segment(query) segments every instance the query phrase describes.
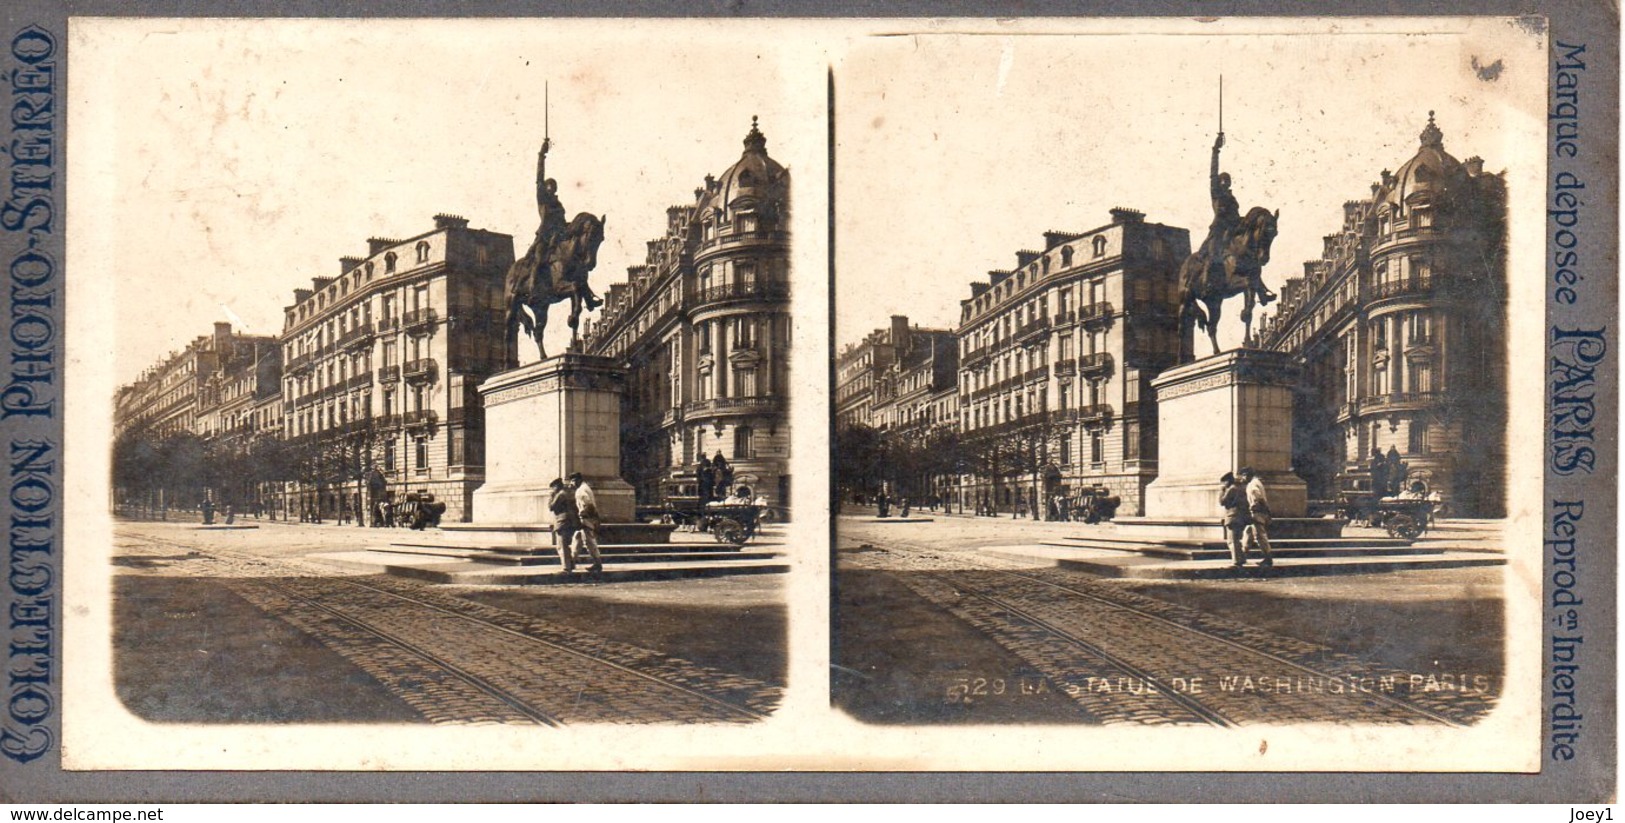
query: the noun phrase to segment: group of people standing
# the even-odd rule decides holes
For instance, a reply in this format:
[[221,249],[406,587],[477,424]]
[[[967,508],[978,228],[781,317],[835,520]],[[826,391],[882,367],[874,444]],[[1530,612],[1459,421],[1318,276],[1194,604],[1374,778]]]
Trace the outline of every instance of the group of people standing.
[[564,479],[556,478],[551,481],[552,494],[549,505],[554,521],[554,531],[564,575],[573,575],[578,554],[583,547],[592,558],[588,572],[595,577],[601,576],[602,565],[598,544],[598,533],[602,525],[594,491],[578,471]]
[[1268,535],[1271,517],[1267,494],[1263,481],[1250,466],[1240,469],[1239,476],[1228,472],[1221,478],[1222,488],[1220,502],[1225,511],[1224,524],[1234,567],[1239,569],[1246,566],[1249,549],[1255,546],[1261,551],[1263,557],[1259,564],[1260,568],[1268,568],[1274,565]]
[[1369,468],[1372,485],[1371,492],[1378,497],[1391,497],[1399,495],[1405,488],[1404,482],[1409,472],[1409,468],[1395,447],[1390,446],[1386,457],[1379,447],[1373,447]]
[[708,458],[702,453],[695,470],[698,496],[701,505],[726,498],[733,489],[734,471],[719,449],[714,458]]

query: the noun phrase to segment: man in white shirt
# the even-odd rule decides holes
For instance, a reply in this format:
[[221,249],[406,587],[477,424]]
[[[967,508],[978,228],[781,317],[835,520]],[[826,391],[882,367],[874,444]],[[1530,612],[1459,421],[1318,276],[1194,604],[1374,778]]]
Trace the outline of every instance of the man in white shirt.
[[588,572],[596,576],[601,574],[602,566],[597,539],[599,527],[603,524],[596,504],[596,495],[578,471],[569,475],[569,480],[574,492],[579,521],[579,530],[576,534],[577,545],[585,547],[593,560]]
[[1241,471],[1241,478],[1245,484],[1251,522],[1247,529],[1250,541],[1256,544],[1264,555],[1259,567],[1267,568],[1273,565],[1268,533],[1271,517],[1267,494],[1263,481],[1250,467],[1243,467]]

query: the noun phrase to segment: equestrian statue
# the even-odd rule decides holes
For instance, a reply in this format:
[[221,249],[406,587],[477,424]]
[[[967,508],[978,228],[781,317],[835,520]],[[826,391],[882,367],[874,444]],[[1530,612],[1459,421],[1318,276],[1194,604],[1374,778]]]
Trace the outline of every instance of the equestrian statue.
[[1262,282],[1262,267],[1269,262],[1271,246],[1276,235],[1279,212],[1255,206],[1243,217],[1231,189],[1230,174],[1219,172],[1219,155],[1224,143],[1224,135],[1221,129],[1213,146],[1210,173],[1210,187],[1214,216],[1206,240],[1185,261],[1180,271],[1180,319],[1182,332],[1195,323],[1208,333],[1214,354],[1218,354],[1217,327],[1223,300],[1239,294],[1246,300],[1240,316],[1246,328],[1246,339],[1251,339],[1251,323],[1254,305],[1266,305],[1277,298]]
[[551,141],[545,137],[538,156],[536,179],[537,201],[540,223],[529,250],[511,265],[506,276],[507,311],[506,318],[506,339],[514,348],[513,364],[517,364],[517,333],[521,327],[535,340],[540,357],[546,358],[543,337],[550,305],[567,300],[571,303],[568,323],[572,332],[572,346],[576,343],[579,320],[583,306],[594,311],[602,302],[588,285],[588,276],[597,264],[597,252],[604,239],[605,218],[582,211],[566,224],[555,181],[546,177],[545,164]]

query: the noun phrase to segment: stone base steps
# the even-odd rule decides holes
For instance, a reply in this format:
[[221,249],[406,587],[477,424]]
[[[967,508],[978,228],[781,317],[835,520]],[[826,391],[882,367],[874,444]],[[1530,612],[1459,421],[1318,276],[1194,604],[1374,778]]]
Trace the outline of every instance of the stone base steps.
[[[628,563],[687,562],[691,561],[759,559],[776,556],[772,551],[749,551],[721,544],[710,546],[702,544],[622,544],[600,546],[600,556],[609,562]],[[496,547],[481,549],[427,545],[393,544],[386,547],[376,547],[369,550],[376,553],[456,559],[510,566],[559,566],[562,562],[556,549],[530,550],[519,547]]]
[[[1041,545],[1069,548],[1082,548],[1144,555],[1151,557],[1199,561],[1230,558],[1227,542],[1217,540],[1185,539],[1139,540],[1119,537],[1091,536],[1067,536],[1058,541],[1044,541]],[[1441,553],[1442,549],[1414,546],[1412,541],[1386,538],[1335,538],[1321,539],[1303,538],[1299,539],[1274,539],[1270,540],[1273,553],[1277,558],[1335,558],[1339,557],[1433,555]]]
[[1504,555],[1481,552],[1462,552],[1438,549],[1412,549],[1403,554],[1368,554],[1353,550],[1327,550],[1321,554],[1289,554],[1276,550],[1274,566],[1267,569],[1257,566],[1259,558],[1255,551],[1246,567],[1237,570],[1230,562],[1228,551],[1210,558],[1175,555],[1171,556],[1119,550],[1092,548],[1052,542],[1045,544],[986,548],[988,553],[1041,565],[1052,565],[1107,578],[1181,580],[1309,577],[1382,573],[1412,570],[1446,569],[1505,565]]
[[726,558],[709,558],[675,554],[662,557],[649,554],[618,558],[604,557],[605,565],[601,575],[589,575],[581,565],[574,574],[566,575],[557,566],[557,558],[553,556],[551,566],[518,565],[440,555],[413,555],[375,551],[358,551],[310,555],[306,559],[353,571],[384,574],[446,584],[481,585],[527,585],[582,584],[713,577],[734,575],[788,573],[790,563],[774,552],[728,553]]

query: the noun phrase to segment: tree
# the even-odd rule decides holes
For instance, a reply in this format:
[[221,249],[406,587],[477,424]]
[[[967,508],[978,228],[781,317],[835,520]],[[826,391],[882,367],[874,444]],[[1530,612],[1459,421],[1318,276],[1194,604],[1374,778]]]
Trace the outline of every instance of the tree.
[[837,503],[848,494],[855,493],[869,495],[878,491],[882,482],[889,479],[887,470],[888,456],[887,445],[874,428],[858,424],[839,428],[835,433],[834,454],[834,478],[837,491]]

